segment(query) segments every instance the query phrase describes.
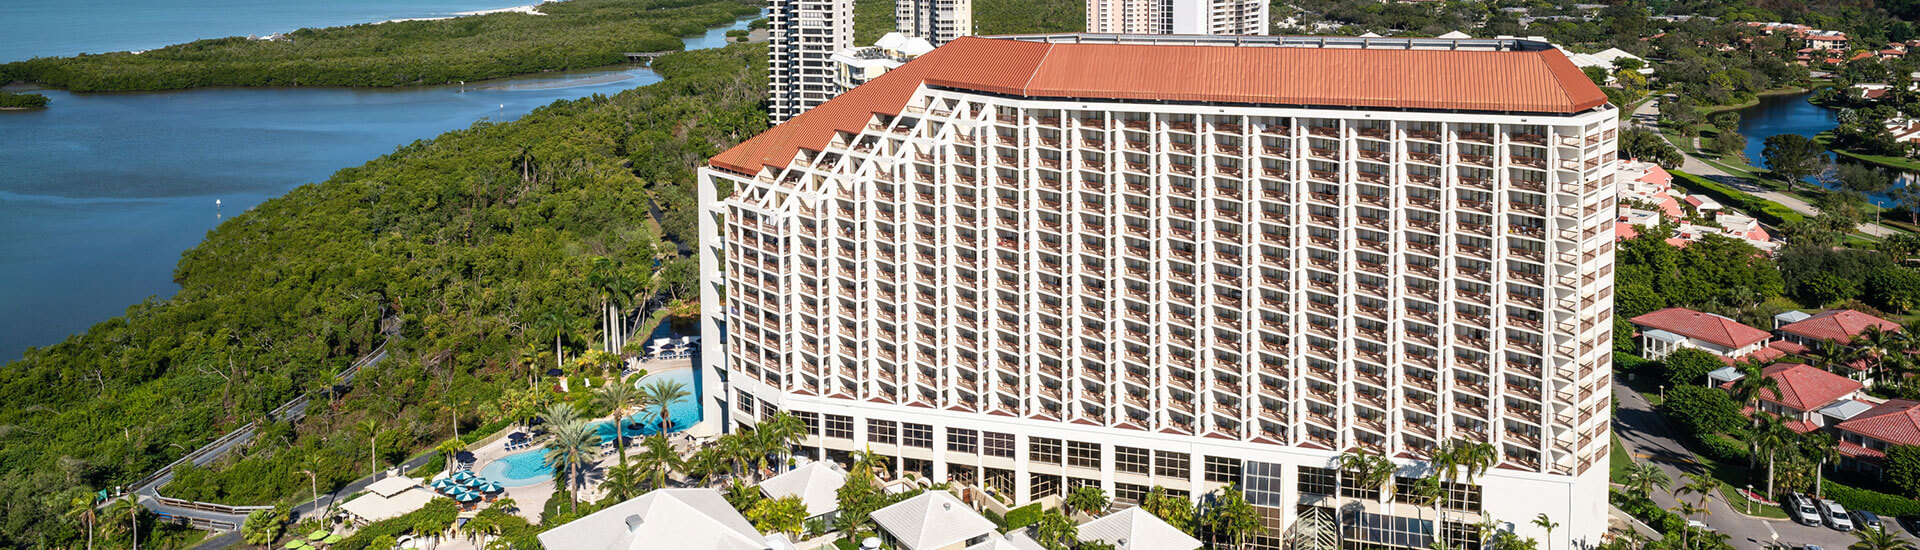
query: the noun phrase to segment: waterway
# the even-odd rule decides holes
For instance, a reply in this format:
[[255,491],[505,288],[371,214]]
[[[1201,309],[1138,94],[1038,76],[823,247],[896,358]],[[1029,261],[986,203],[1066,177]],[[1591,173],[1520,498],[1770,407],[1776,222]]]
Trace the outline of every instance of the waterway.
[[[1835,128],[1838,123],[1836,110],[1815,105],[1807,101],[1810,93],[1761,96],[1757,105],[1734,111],[1742,115],[1738,130],[1746,139],[1745,153],[1751,164],[1761,167],[1767,167],[1763,153],[1767,137],[1783,134],[1796,134],[1809,137]],[[1884,194],[1875,194],[1868,197],[1873,203],[1885,206],[1895,203]],[[1905,185],[1911,176],[1903,174],[1898,177],[1895,186]],[[1814,185],[1819,185],[1817,178],[1811,176],[1803,180]]]
[[[510,120],[558,100],[613,93],[659,81],[652,71],[635,66],[468,83],[464,85],[391,89],[305,88],[217,88],[145,93],[71,93],[49,89],[50,109],[0,112],[0,237],[0,364],[18,357],[27,347],[49,345],[150,297],[168,298],[177,288],[171,274],[181,252],[195,245],[223,219],[305,183],[322,181],[334,172],[390,152],[398,146],[486,120]],[[725,31],[746,28],[747,19],[686,40],[688,50],[725,46]],[[15,8],[0,7],[1,22]],[[485,2],[458,9],[486,9]]]

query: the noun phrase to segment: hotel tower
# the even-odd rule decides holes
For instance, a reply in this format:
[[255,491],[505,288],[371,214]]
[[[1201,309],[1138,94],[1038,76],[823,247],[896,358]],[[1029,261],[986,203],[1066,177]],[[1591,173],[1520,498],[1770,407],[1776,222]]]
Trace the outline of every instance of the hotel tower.
[[[1236,483],[1266,519],[1259,547],[1334,536],[1349,546],[1428,547],[1437,529],[1455,546],[1473,546],[1473,525],[1486,519],[1545,542],[1549,534],[1529,523],[1540,512],[1558,522],[1550,547],[1597,544],[1606,527],[1616,110],[1582,72],[1548,43],[1518,40],[1089,35],[958,39],[714,157],[700,173],[702,301],[708,415],[738,428],[785,410],[808,423],[807,452],[836,461],[870,449],[899,472],[980,485],[1022,504],[1091,484],[1127,504],[1156,486],[1194,497]],[[1440,514],[1411,502],[1414,480],[1436,474],[1425,459],[1441,445],[1490,444],[1495,464],[1479,477],[1454,476]],[[1365,450],[1401,467],[1386,489],[1360,487],[1335,466],[1337,456]]]

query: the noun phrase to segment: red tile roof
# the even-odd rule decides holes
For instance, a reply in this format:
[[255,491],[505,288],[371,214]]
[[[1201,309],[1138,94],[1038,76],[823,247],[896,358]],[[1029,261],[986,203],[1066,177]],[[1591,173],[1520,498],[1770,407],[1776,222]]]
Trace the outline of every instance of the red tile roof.
[[1038,97],[1488,111],[1574,113],[1606,104],[1606,96],[1558,50],[1514,51],[1418,50],[1053,43],[962,37],[710,159],[714,167],[741,173],[756,173],[764,166],[785,166],[800,149],[820,150],[839,131],[858,132],[873,113],[897,115],[920,84],[1028,97]]
[[1864,458],[1877,460],[1884,457],[1884,453],[1881,451],[1867,448],[1856,443],[1845,441],[1839,441],[1838,447],[1838,451],[1840,455],[1851,458],[1860,459]]
[[1732,349],[1736,349],[1769,339],[1770,333],[1748,326],[1724,317],[1683,308],[1668,308],[1633,318],[1629,321],[1637,325],[1666,331]]
[[1776,400],[1771,392],[1762,391],[1759,399],[1802,411],[1810,411],[1826,406],[1863,388],[1863,383],[1806,364],[1778,363],[1763,369],[1764,376],[1778,380],[1780,395]]
[[1776,340],[1769,343],[1768,347],[1779,351],[1788,355],[1795,355],[1807,353],[1812,350],[1808,347],[1798,343],[1786,340]]
[[1899,324],[1881,319],[1855,310],[1842,309],[1823,312],[1801,321],[1783,326],[1778,329],[1784,332],[1818,340],[1832,340],[1843,343],[1848,342],[1865,331],[1868,327],[1877,326],[1883,331],[1897,331],[1902,328]]
[[1872,408],[1848,420],[1837,425],[1838,429],[1851,432],[1894,444],[1909,445],[1920,445],[1920,401],[1901,399],[1893,399]]

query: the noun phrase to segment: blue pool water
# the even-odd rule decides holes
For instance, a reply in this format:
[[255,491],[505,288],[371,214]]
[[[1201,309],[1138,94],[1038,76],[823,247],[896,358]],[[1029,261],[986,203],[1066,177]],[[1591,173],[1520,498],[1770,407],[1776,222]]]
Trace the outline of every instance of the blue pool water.
[[[535,449],[505,456],[482,467],[477,474],[488,480],[497,482],[506,487],[518,487],[531,485],[553,479],[554,471],[544,463],[545,449]],[[670,380],[683,383],[692,395],[670,405],[668,411],[672,426],[669,432],[680,432],[699,422],[702,416],[699,404],[702,393],[700,377],[696,375],[697,369],[683,369],[674,371],[652,374],[637,381],[636,385],[641,386],[661,380]],[[626,418],[627,423],[639,423],[644,426],[640,431],[630,430],[623,432],[629,438],[656,434],[659,424],[657,405]],[[611,422],[603,421],[593,425],[603,442],[615,438],[615,427]]]

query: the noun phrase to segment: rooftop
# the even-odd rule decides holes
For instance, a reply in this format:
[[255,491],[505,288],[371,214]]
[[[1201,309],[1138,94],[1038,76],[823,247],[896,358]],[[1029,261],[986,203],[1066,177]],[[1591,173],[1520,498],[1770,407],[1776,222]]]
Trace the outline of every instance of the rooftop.
[[1883,331],[1897,331],[1902,328],[1899,324],[1881,319],[1865,313],[1849,309],[1838,309],[1815,314],[1803,320],[1782,326],[1779,331],[1818,340],[1832,340],[1843,343],[1848,342],[1863,333],[1870,327],[1877,327]]
[[1194,550],[1201,547],[1201,542],[1139,507],[1132,507],[1081,524],[1078,529],[1079,539],[1084,542],[1101,541],[1112,545],[1117,550]]
[[1731,349],[1737,349],[1766,340],[1771,336],[1768,332],[1742,324],[1726,317],[1682,308],[1668,308],[1632,318],[1630,322],[1643,327],[1662,330]]
[[715,490],[702,488],[658,489],[557,527],[538,535],[540,542],[548,548],[564,548],[572,550],[640,550],[664,548],[696,548],[714,550],[764,550],[770,547],[767,540]]
[[1852,432],[1890,443],[1908,445],[1920,444],[1920,401],[1901,399],[1894,399],[1880,404],[1837,425],[1839,429]]
[[1864,387],[1861,382],[1808,365],[1795,363],[1777,363],[1763,369],[1763,375],[1778,381],[1779,393],[1778,399],[1770,392],[1762,391],[1759,397],[1762,401],[1775,403],[1800,411],[1816,410],[1833,403],[1858,391]]
[[1561,52],[1544,43],[1518,39],[1367,39],[1355,38],[1073,34],[1020,36],[1001,39],[962,37],[710,159],[713,167],[752,175],[765,166],[784,167],[800,149],[820,150],[839,132],[861,132],[874,114],[897,116],[921,85],[1020,97],[1291,106],[1492,112],[1577,113],[1605,105],[1606,97]]
[[875,511],[871,515],[872,520],[895,539],[904,550],[937,550],[996,532],[996,526],[989,520],[975,512],[946,490],[929,490],[919,495]]
[[797,496],[805,503],[808,517],[823,515],[838,509],[837,491],[846,483],[847,475],[833,467],[829,463],[816,461],[765,480],[759,484],[763,493],[772,498]]

